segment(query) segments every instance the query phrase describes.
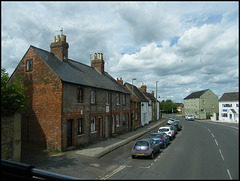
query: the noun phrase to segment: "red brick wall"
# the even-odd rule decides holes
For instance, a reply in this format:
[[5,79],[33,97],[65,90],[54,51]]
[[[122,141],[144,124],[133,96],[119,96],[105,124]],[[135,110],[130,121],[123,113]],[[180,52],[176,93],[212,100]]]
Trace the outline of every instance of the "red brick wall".
[[[62,150],[62,119],[61,115],[62,111],[62,85],[61,81],[57,75],[52,70],[39,56],[35,54],[34,50],[30,47],[25,55],[19,64],[11,77],[9,82],[13,81],[16,76],[20,75],[23,85],[27,87],[28,103],[27,109],[22,113],[22,137],[23,141],[31,143],[35,143],[50,149],[55,149]],[[33,59],[33,70],[26,73],[26,60]]]

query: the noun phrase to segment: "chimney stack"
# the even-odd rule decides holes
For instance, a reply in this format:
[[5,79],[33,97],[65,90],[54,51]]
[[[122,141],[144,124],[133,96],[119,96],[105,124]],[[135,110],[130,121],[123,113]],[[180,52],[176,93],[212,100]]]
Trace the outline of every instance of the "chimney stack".
[[154,92],[153,90],[151,94],[154,96]]
[[145,83],[142,83],[142,84],[141,89],[145,94],[147,91],[147,86],[143,84]]
[[52,53],[53,53],[57,56],[63,61],[67,62],[68,60],[68,50],[69,46],[67,42],[66,41],[66,36],[64,35],[58,35],[56,41],[56,36],[53,37],[53,41],[50,46],[51,52]]
[[103,54],[101,53],[97,53],[99,54],[95,53],[93,57],[93,60],[91,62],[91,67],[93,67],[98,70],[101,74],[104,74],[104,65]]
[[117,77],[117,82],[121,84],[122,85],[123,85],[123,81],[121,76],[119,80]]

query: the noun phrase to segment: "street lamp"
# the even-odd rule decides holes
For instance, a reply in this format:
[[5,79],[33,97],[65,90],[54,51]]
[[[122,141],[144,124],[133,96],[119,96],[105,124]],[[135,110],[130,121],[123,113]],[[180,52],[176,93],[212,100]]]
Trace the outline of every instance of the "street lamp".
[[[132,107],[133,112],[132,113],[133,117],[132,115],[132,131],[134,131],[134,102],[132,101],[133,105],[132,103],[133,106]],[[136,78],[133,78],[132,81],[132,99],[133,101],[133,80],[136,80]]]
[[160,81],[156,81],[156,121],[157,119],[157,83]]

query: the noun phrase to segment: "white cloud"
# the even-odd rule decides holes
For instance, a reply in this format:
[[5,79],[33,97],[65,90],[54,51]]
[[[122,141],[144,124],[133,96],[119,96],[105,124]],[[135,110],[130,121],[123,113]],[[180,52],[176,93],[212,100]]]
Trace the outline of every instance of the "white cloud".
[[30,45],[33,45],[48,51],[54,35],[58,35],[61,27],[66,35],[69,46],[69,58],[89,65],[94,53],[103,52],[106,71],[115,78],[122,77],[124,81],[131,83],[131,78],[137,78],[134,84],[140,87],[142,82],[146,82],[150,92],[155,89],[157,79],[161,97],[173,96],[175,100],[179,102],[191,92],[209,88],[219,93],[228,90],[238,90],[238,82],[239,76],[238,72],[239,48],[238,3],[229,2],[153,2],[58,2],[2,2],[2,19],[1,23],[2,37],[2,66],[12,73]]

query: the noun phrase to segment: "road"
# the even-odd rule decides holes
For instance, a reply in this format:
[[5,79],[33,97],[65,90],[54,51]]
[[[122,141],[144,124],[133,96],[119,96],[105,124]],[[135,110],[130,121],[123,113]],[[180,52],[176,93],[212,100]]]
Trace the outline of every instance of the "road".
[[107,163],[111,164],[112,169],[96,178],[104,180],[109,179],[188,179],[239,179],[239,134],[238,125],[232,124],[215,123],[207,121],[186,121],[181,117],[176,117],[182,121],[183,129],[166,149],[163,149],[160,154],[156,154],[154,159],[145,158],[133,159],[132,160],[130,152],[133,142],[101,158],[101,162]]

